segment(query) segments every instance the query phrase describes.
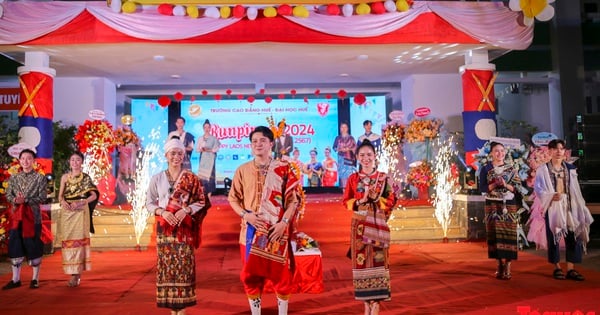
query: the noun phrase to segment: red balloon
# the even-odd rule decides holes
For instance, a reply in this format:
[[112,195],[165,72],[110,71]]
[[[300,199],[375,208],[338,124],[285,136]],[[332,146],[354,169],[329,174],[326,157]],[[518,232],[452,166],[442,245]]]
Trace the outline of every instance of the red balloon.
[[241,5],[237,5],[233,7],[232,13],[233,17],[238,18],[243,18],[245,15],[246,9]]
[[372,3],[371,4],[371,12],[374,14],[382,14],[387,12],[387,10],[386,10],[383,2],[374,2]]
[[202,92],[201,92],[203,96],[206,96],[208,94],[207,90],[202,90]]
[[314,91],[315,96],[319,96],[320,92],[320,90],[318,89]]
[[220,101],[222,98],[223,97],[219,94],[215,94],[214,97],[215,100]]
[[269,104],[272,102],[272,98],[269,96],[268,95],[265,99],[265,101],[268,105]]
[[326,94],[325,98],[326,96],[326,99],[331,99],[332,95],[331,97],[331,94]]
[[263,88],[259,90],[259,92],[261,95],[265,94],[265,89]]
[[173,14],[173,10],[174,6],[170,4],[164,3],[162,4],[160,4],[157,8],[158,13],[163,15],[172,16]]
[[347,96],[347,92],[343,89],[340,89],[338,92],[338,97],[343,99],[344,98]]
[[181,101],[183,99],[184,95],[180,92],[176,92],[174,95],[174,99],[177,101]]
[[282,4],[277,8],[277,12],[278,14],[283,16],[286,15],[292,15],[292,12],[293,10],[291,6],[286,4]]
[[244,95],[240,95],[242,94],[238,95],[237,94],[237,99],[240,100],[244,99]]
[[307,103],[308,103],[308,97],[305,96],[304,98],[304,102]]
[[158,103],[162,108],[169,106],[171,103],[171,99],[167,96],[162,96],[158,98]]
[[286,96],[282,93],[278,95],[279,100],[280,99],[284,99],[285,97]]
[[364,94],[360,93],[354,96],[354,103],[358,105],[362,105],[365,104],[366,100],[366,98]]
[[334,16],[339,15],[341,11],[339,6],[335,4],[329,4],[326,10],[329,15],[333,15]]
[[256,99],[252,96],[249,96],[247,99],[247,100],[249,103],[253,103],[255,100]]
[[191,96],[190,99],[192,102],[195,101],[195,96]]
[[231,95],[232,94],[232,90],[231,89],[227,89],[226,92],[227,95]]
[[295,96],[297,93],[298,92],[294,89],[293,89],[290,91],[291,95]]

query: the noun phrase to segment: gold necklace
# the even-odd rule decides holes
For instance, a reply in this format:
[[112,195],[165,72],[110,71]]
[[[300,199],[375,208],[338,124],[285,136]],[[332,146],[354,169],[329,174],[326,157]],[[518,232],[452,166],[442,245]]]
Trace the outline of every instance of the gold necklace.
[[83,172],[81,172],[77,175],[73,175],[72,172],[71,172],[68,177],[68,180],[70,184],[72,184],[79,183],[83,178]]

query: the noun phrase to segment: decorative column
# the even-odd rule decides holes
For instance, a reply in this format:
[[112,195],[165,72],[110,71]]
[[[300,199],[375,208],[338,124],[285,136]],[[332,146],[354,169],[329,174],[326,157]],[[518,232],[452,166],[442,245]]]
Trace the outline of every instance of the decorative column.
[[495,65],[488,63],[488,54],[487,50],[472,50],[465,57],[465,65],[460,68],[463,92],[463,110],[464,142],[465,158],[466,164],[470,166],[474,164],[474,160],[473,156],[485,143],[491,137],[496,136],[497,131],[496,116],[497,109],[495,103],[494,85],[496,78]]
[[20,143],[25,143],[36,150],[37,156],[37,162],[42,166],[45,173],[52,174],[53,140],[53,79],[56,74],[55,70],[49,67],[49,57],[46,53],[40,52],[27,52],[25,55],[25,65],[18,68],[20,88],[20,108],[18,113],[19,119],[19,135]]

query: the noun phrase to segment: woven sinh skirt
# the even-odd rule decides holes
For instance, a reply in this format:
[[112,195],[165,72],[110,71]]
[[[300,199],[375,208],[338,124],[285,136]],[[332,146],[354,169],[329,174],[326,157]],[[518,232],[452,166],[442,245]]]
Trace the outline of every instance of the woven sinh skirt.
[[194,249],[192,245],[177,241],[176,237],[170,236],[166,236],[157,230],[157,255],[156,294],[158,307],[174,309],[182,309],[191,306],[196,305],[195,282],[196,277],[195,270],[195,262]]
[[508,211],[505,215],[503,211],[504,206],[502,201],[486,200],[485,209],[485,216],[488,252],[488,257],[494,259],[501,259],[516,260],[518,251],[517,225],[519,215],[517,214],[518,208],[515,204],[511,204],[507,202],[506,207]]

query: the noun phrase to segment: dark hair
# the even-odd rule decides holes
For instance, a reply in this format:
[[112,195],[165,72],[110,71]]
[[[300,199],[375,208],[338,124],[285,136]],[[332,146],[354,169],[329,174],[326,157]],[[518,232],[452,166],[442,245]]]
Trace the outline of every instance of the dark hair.
[[496,146],[501,145],[503,148],[504,146],[505,145],[499,142],[492,141],[490,144],[490,151]]
[[71,158],[74,155],[76,155],[80,157],[83,162],[84,158],[84,155],[79,151],[75,151],[71,154]]
[[279,126],[283,123],[283,127],[287,127],[287,125],[284,120],[282,120],[276,125]]
[[211,124],[209,120],[210,119],[206,119],[203,124],[203,126],[207,124],[210,126],[211,126]]
[[174,135],[172,136],[167,140],[175,139],[180,140],[182,139],[178,136],[176,135]]
[[558,144],[562,144],[563,148],[565,148],[566,144],[564,140],[560,139],[554,139],[550,141],[547,146],[548,146],[549,149],[556,149],[558,146]]
[[314,152],[316,156],[317,154],[318,156],[318,152],[316,147],[315,147],[308,152],[310,153]]
[[180,116],[176,118],[176,121],[181,119],[184,123],[185,125],[186,121],[185,118],[181,116]]
[[262,135],[268,138],[269,138],[270,142],[273,142],[274,140],[274,135],[270,128],[269,128],[265,126],[258,126],[250,133],[249,138],[249,140],[252,141],[252,136],[256,133],[258,132],[264,134]]
[[375,147],[370,140],[366,139],[364,139],[358,146],[356,149],[356,154],[358,157],[358,153],[360,149],[364,147],[368,147],[372,149],[375,154],[377,152],[375,148]]
[[365,125],[370,124],[372,125],[372,121],[370,120],[366,120],[363,122],[363,126],[367,126]]
[[36,154],[33,150],[29,149],[23,149],[19,154],[19,159],[21,158],[24,153],[28,153],[32,155],[34,159],[38,156]]

